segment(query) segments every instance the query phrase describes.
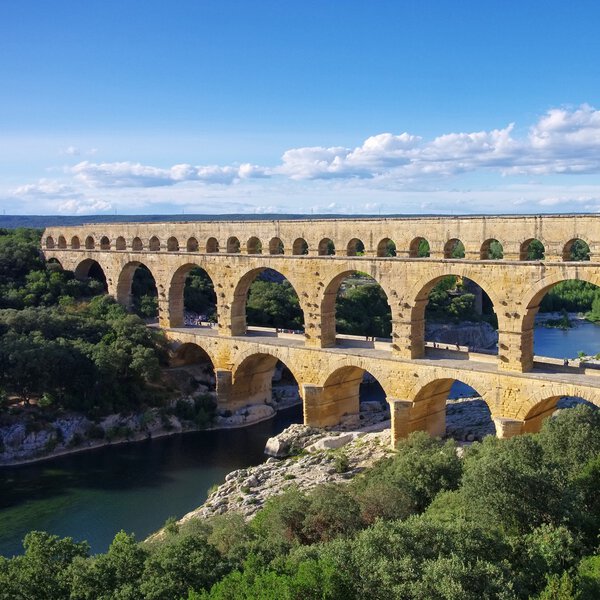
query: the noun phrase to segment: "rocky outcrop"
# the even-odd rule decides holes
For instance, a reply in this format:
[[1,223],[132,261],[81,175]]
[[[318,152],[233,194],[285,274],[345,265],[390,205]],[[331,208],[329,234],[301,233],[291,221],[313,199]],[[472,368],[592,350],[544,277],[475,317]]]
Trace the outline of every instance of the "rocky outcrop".
[[425,339],[429,341],[447,344],[457,344],[461,346],[467,346],[474,349],[492,349],[497,345],[498,339],[498,333],[488,322],[465,322],[457,324],[435,323],[426,322]]
[[278,436],[269,440],[268,445],[272,448],[279,446],[295,449],[296,455],[285,459],[270,458],[258,466],[231,472],[227,475],[223,484],[213,491],[202,506],[184,516],[180,522],[196,518],[204,518],[232,511],[238,512],[247,518],[253,516],[269,498],[280,494],[291,486],[304,490],[309,490],[321,484],[347,482],[361,472],[392,452],[389,443],[389,421],[350,433],[320,430],[302,425],[292,425]]

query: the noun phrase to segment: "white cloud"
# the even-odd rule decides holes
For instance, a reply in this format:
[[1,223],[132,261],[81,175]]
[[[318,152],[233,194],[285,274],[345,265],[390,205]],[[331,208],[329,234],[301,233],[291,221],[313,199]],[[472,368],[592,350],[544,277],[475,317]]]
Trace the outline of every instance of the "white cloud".
[[56,207],[56,211],[61,214],[74,214],[78,215],[93,214],[97,214],[109,211],[112,209],[111,203],[103,200],[85,199],[79,199],[77,200],[67,200],[58,204]]
[[193,166],[189,164],[178,164],[166,169],[129,162],[95,163],[84,161],[68,168],[68,172],[73,174],[77,180],[92,187],[151,187],[168,186],[187,181],[197,181],[209,184],[231,184],[241,179],[267,177],[268,169],[247,163],[237,166]]

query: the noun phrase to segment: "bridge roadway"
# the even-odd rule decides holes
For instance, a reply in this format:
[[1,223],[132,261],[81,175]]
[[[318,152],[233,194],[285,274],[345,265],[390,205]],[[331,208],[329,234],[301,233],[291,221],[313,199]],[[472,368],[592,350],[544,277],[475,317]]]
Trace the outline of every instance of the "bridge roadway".
[[468,353],[464,347],[459,350],[428,347],[425,358],[407,359],[392,353],[390,343],[386,341],[369,341],[353,336],[338,336],[335,347],[323,348],[306,347],[302,334],[280,333],[273,329],[249,327],[246,336],[222,337],[215,327],[187,327],[162,329],[176,348],[176,361],[195,362],[206,352],[215,367],[218,401],[221,406],[235,409],[249,403],[265,402],[271,395],[271,380],[276,363],[280,359],[296,378],[303,401],[305,423],[314,426],[337,424],[343,415],[357,413],[359,409],[359,386],[365,370],[374,376],[384,389],[392,412],[391,443],[415,430],[422,429],[434,435],[443,435],[445,431],[445,404],[452,382],[459,380],[476,389],[488,405],[499,437],[509,437],[518,433],[538,431],[543,420],[553,412],[560,396],[580,396],[600,406],[600,370],[575,364],[566,368],[561,362],[536,357],[533,370],[526,373],[499,370],[495,355]]

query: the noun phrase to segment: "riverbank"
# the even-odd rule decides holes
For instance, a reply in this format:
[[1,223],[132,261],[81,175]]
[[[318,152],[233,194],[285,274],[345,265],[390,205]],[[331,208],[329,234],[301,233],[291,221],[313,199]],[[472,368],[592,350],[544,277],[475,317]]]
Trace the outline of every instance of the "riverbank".
[[[199,431],[210,431],[243,428],[271,419],[280,411],[301,403],[297,386],[281,385],[273,387],[273,398],[270,404],[247,405],[235,411],[222,410],[216,414],[212,424],[199,425],[192,420],[173,414],[166,414],[161,408],[152,408],[139,413],[109,415],[96,422],[76,413],[66,414],[44,424],[27,422],[25,419],[0,427],[0,467],[10,467],[35,463],[73,454],[101,449],[107,447]],[[193,404],[193,397],[173,400],[168,408],[173,409],[179,401]]]
[[[302,491],[308,491],[321,484],[350,482],[357,475],[394,453],[390,443],[391,424],[387,405],[374,401],[361,403],[361,413],[347,418],[340,426],[318,429],[302,425],[292,425],[266,442],[265,453],[270,456],[263,464],[230,472],[219,486],[215,487],[201,506],[183,516],[177,523],[184,525],[193,519],[204,519],[227,513],[238,513],[248,520],[270,499],[282,493],[291,487],[295,487]],[[495,428],[487,405],[479,396],[449,399],[447,403],[447,437],[454,439],[459,447],[495,434]],[[148,538],[150,542],[164,534],[160,530]]]

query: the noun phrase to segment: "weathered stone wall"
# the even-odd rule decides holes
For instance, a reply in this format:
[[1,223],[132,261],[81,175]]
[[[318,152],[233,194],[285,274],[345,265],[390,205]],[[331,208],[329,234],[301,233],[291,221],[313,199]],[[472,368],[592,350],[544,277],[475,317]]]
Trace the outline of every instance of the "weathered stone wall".
[[[338,255],[347,255],[354,247],[353,240],[362,240],[367,254],[377,255],[381,242],[388,239],[394,241],[399,256],[409,256],[412,242],[421,237],[430,243],[432,258],[443,258],[445,246],[449,240],[458,239],[464,243],[467,258],[478,259],[488,240],[496,239],[503,245],[505,259],[518,260],[523,256],[523,245],[531,239],[538,239],[545,245],[547,260],[560,260],[568,243],[574,239],[582,239],[589,244],[593,258],[600,254],[600,215],[540,215],[540,216],[406,217],[402,218],[302,220],[181,222],[177,223],[130,223],[92,224],[75,227],[52,227],[47,229],[44,236],[44,246],[49,237],[54,247],[71,247],[73,238],[77,238],[81,248],[85,248],[86,240],[91,237],[95,248],[100,248],[102,238],[106,236],[107,245],[115,250],[118,238],[124,249],[132,249],[134,238],[139,238],[143,250],[150,250],[152,237],[161,252],[176,248],[175,239],[180,250],[187,250],[188,239],[196,240],[200,252],[227,251],[228,239],[237,238],[242,253],[254,252],[258,240],[264,253],[275,251],[279,245],[273,240],[281,240],[285,254],[294,254],[294,242],[305,239],[310,254],[318,254],[320,243],[327,238],[333,241]],[[296,244],[297,254],[301,246]]]

